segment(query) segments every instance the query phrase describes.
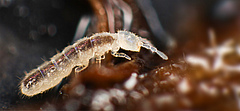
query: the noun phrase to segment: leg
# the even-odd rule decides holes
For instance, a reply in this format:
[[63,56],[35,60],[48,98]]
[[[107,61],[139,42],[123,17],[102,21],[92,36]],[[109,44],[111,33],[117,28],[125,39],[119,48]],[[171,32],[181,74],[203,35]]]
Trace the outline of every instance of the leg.
[[89,60],[81,60],[83,61],[78,61],[78,64],[77,62],[75,66],[77,67],[74,68],[75,74],[77,74],[88,67],[89,63]]
[[101,60],[104,59],[105,59],[105,55],[101,55],[103,56],[97,56],[96,58],[96,62],[99,64],[101,64]]
[[123,53],[120,53],[111,51],[111,54],[115,57],[121,57],[126,59],[131,60],[131,56],[130,58],[127,54]]
[[75,67],[75,68],[74,71],[75,69],[75,74],[76,74],[80,72],[86,68],[88,68],[84,65],[79,66]]

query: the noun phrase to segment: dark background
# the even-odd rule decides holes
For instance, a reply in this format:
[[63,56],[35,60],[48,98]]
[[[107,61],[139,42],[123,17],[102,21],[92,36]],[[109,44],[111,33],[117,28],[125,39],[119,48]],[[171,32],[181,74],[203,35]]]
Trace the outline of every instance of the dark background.
[[[45,60],[56,54],[56,50],[60,51],[72,42],[80,17],[87,14],[93,14],[91,7],[87,0],[11,0],[0,0],[0,109],[10,109],[15,107],[16,105],[23,104],[27,100],[22,100],[22,96],[19,92],[19,83],[24,76],[24,71],[29,71],[34,68]],[[194,43],[203,44],[208,44],[207,32],[208,28],[213,27],[216,31],[220,42],[225,36],[239,36],[239,6],[238,8],[239,2],[235,0],[153,0],[153,5],[156,11],[164,29],[178,42],[178,48],[185,52],[192,52],[196,47],[188,47],[188,44]],[[229,7],[223,5],[230,1],[234,5]],[[37,100],[38,98],[33,99]]]

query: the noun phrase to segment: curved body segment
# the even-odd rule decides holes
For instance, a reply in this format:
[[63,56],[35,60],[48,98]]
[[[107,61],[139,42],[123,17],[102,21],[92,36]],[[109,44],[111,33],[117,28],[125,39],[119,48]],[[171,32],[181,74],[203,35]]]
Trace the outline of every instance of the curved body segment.
[[[21,82],[20,88],[22,93],[27,96],[33,96],[43,92],[52,88],[61,82],[61,80],[69,75],[74,67],[78,66],[83,67],[83,69],[87,67],[90,59],[100,57],[104,55],[111,50],[113,56],[118,57],[122,57],[130,60],[131,58],[127,55],[123,53],[116,52],[121,48],[126,50],[139,52],[141,47],[147,48],[153,52],[156,52],[159,56],[159,51],[149,43],[151,42],[146,43],[141,39],[134,34],[126,31],[120,31],[117,33],[108,33],[104,32],[95,34],[88,38],[84,38],[79,40],[75,43],[65,48],[62,52],[55,55],[48,61],[42,64],[37,68],[30,71]],[[167,56],[161,52],[160,55],[163,59],[167,59]]]

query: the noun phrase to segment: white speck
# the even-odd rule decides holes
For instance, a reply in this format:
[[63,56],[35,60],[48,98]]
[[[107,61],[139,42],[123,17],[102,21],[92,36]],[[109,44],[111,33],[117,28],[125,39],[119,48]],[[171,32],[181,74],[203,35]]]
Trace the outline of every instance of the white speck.
[[141,87],[141,90],[144,95],[148,95],[149,93],[148,89],[144,87]]
[[215,60],[213,66],[213,70],[217,71],[221,69],[223,67],[224,63],[222,59],[223,59],[222,56],[219,56],[215,57]]
[[208,60],[202,57],[192,56],[190,55],[186,57],[186,61],[191,64],[196,66],[200,66],[204,68],[205,70],[209,70],[210,68]]
[[118,101],[121,105],[122,104],[126,103],[126,97],[125,99],[126,93],[122,90],[117,89],[113,88],[115,89],[110,89],[110,91],[109,91],[111,95],[111,97],[115,97]]
[[142,74],[138,76],[140,79],[143,79],[145,76],[146,75]]
[[213,66],[213,71],[218,71],[224,69],[225,65],[224,60],[223,62],[224,55],[228,54],[229,53],[234,51],[232,47],[233,42],[235,42],[231,39],[229,40],[228,40],[221,45],[215,48],[211,48],[206,50],[206,52],[210,55],[215,56]]
[[224,69],[228,71],[236,72],[240,72],[240,65],[231,66],[229,65],[224,65]]
[[159,84],[164,85],[168,84],[167,83],[167,81],[165,79],[164,81],[160,81]]
[[218,89],[217,91],[216,87],[211,87],[205,83],[203,82],[201,83],[200,84],[200,89],[204,92],[212,96],[217,96],[218,94]]
[[184,69],[182,65],[176,64],[172,64],[173,67],[179,68],[183,70]]
[[170,104],[174,103],[174,97],[171,95],[161,95],[163,96],[156,97],[155,100],[156,104],[159,106],[166,104]]
[[159,83],[155,82],[153,84],[154,87],[158,86],[158,84]]
[[205,92],[207,92],[209,88],[208,88],[207,84],[202,82],[201,84],[200,82],[200,89]]
[[164,76],[170,76],[171,75],[170,72],[166,72],[165,71]]
[[111,95],[109,94],[110,93],[104,90],[98,90],[100,91],[96,91],[92,100],[91,107],[92,110],[114,110],[114,106],[112,105],[110,101]]
[[210,48],[206,50],[206,53],[210,55],[215,55],[213,54],[221,55],[232,52],[234,50],[231,48],[231,44],[232,45],[234,41],[231,39],[224,42],[224,43],[219,46],[215,48]]
[[189,81],[187,79],[183,79],[178,85],[178,91],[184,94],[188,94],[186,93],[190,92],[191,88]]
[[138,100],[142,98],[144,96],[140,93],[135,91],[132,91],[130,94],[130,96],[136,100]]
[[137,78],[137,73],[132,73],[131,77],[124,83],[124,87],[128,90],[132,90],[135,86],[137,84],[137,80],[136,76]]
[[179,81],[179,77],[173,74],[172,73],[169,77],[168,75],[169,79],[170,80],[175,82]]

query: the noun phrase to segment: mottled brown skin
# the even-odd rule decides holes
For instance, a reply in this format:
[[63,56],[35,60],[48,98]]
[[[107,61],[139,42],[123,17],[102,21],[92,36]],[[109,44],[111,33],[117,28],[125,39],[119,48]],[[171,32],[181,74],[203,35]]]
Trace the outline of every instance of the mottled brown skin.
[[55,70],[56,69],[55,65],[51,62],[47,62],[45,66],[42,68],[41,69],[42,74],[45,76],[47,76],[45,75],[51,71],[51,70]]
[[63,63],[66,63],[67,61],[67,60],[64,55],[60,55],[62,56],[58,56],[60,57],[55,60],[56,62],[56,67],[57,67]]
[[75,48],[70,48],[72,49],[68,49],[70,50],[64,54],[69,58],[73,58],[76,57],[78,53],[77,52]]
[[[103,45],[108,44],[112,44],[114,40],[112,36],[94,36],[92,37],[82,41],[75,46],[77,47],[69,48],[65,48],[63,53],[58,54],[54,60],[48,61],[44,63],[36,70],[34,69],[35,72],[30,71],[30,76],[23,80],[24,86],[28,88],[28,89],[30,88],[38,82],[42,80],[44,77],[48,77],[50,74],[51,76],[51,71],[55,71],[56,70],[60,67],[63,68],[70,63],[72,59],[87,59],[85,58],[78,58],[78,54],[79,52],[83,53],[90,50],[93,50],[93,48],[102,46]],[[28,85],[29,82],[33,82],[32,83]],[[56,74],[55,76],[57,76]],[[49,72],[49,75],[48,74]]]
[[[42,75],[40,71],[38,70],[31,75],[26,78],[23,82],[25,86],[25,87],[29,88],[33,86],[32,85],[36,84],[36,82],[40,80],[42,77]],[[29,84],[30,81],[32,81],[32,84],[28,86],[26,86],[28,82]],[[34,79],[35,79],[35,80],[34,81]]]
[[99,46],[103,45],[107,43],[112,43],[114,40],[112,36],[105,36],[103,37],[97,36],[93,38],[91,38],[91,40],[93,47],[95,46]]

